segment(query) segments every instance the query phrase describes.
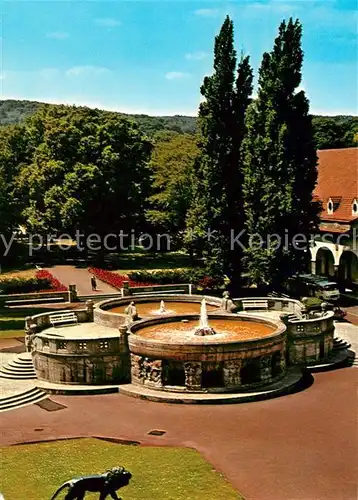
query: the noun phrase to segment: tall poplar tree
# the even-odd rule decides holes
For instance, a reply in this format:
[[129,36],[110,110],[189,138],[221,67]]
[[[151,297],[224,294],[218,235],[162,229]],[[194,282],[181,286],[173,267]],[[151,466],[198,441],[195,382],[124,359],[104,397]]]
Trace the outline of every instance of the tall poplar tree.
[[251,243],[246,250],[246,265],[250,278],[257,284],[265,283],[280,284],[284,277],[302,268],[308,252],[309,233],[318,225],[319,206],[313,201],[312,193],[317,179],[317,159],[313,137],[313,133],[308,101],[303,90],[299,90],[303,57],[301,45],[302,28],[300,22],[291,20],[282,22],[272,52],[264,54],[259,74],[258,98],[248,109],[246,120],[247,134],[243,142],[244,174],[243,190],[247,233],[251,236]]
[[199,108],[199,154],[195,163],[193,186],[193,200],[187,219],[187,240],[192,247],[203,254],[206,260],[207,272],[213,276],[222,276],[226,273],[232,281],[240,275],[239,262],[236,252],[231,251],[230,244],[231,230],[239,229],[242,219],[240,150],[243,135],[245,111],[249,103],[252,90],[252,73],[248,57],[242,58],[237,68],[236,52],[234,48],[234,30],[232,21],[226,17],[219,34],[215,39],[214,56],[214,70],[212,75],[205,77],[201,90],[204,99]]

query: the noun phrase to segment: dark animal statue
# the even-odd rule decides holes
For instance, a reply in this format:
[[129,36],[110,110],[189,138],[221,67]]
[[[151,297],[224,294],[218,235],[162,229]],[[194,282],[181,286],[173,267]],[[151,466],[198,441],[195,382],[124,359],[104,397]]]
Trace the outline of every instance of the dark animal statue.
[[65,497],[65,500],[83,500],[85,496],[86,492],[99,492],[100,494],[99,500],[105,500],[110,495],[115,500],[121,500],[116,493],[117,490],[129,484],[132,474],[123,467],[115,467],[102,474],[92,475],[76,478],[66,482],[59,488],[51,498],[51,500],[54,500],[62,490],[68,487],[69,489]]

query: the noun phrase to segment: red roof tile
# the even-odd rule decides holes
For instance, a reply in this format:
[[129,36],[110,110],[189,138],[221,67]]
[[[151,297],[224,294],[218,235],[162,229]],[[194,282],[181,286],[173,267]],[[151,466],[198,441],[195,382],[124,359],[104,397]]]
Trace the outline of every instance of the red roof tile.
[[[321,219],[325,221],[350,222],[358,218],[358,215],[352,215],[352,203],[354,199],[358,199],[358,148],[346,148],[344,149],[322,150],[318,152],[318,183],[314,192],[314,198],[321,200],[323,208],[321,215]],[[327,203],[331,198],[335,206],[333,214],[327,214]]]

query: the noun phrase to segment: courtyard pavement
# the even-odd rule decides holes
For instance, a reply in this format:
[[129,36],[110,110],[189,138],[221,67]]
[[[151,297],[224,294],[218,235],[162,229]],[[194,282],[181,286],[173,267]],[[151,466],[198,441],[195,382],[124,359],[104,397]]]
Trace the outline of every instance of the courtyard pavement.
[[[315,374],[314,385],[302,392],[268,401],[234,405],[201,406],[191,405],[174,405],[144,401],[117,394],[93,396],[51,396],[51,399],[67,407],[59,411],[48,412],[37,405],[33,405],[4,413],[1,417],[1,445],[6,446],[23,442],[83,436],[97,436],[138,441],[143,444],[159,446],[181,446],[194,447],[222,473],[249,500],[357,500],[357,401],[356,397],[357,369],[347,368],[330,372]],[[166,431],[163,436],[149,436],[148,432],[154,429]],[[156,464],[150,464],[154,471]],[[215,491],[210,499],[215,499]]]
[[347,307],[343,309],[347,312],[347,320],[349,321],[353,324],[357,326],[358,326],[358,306],[350,306],[352,307]]

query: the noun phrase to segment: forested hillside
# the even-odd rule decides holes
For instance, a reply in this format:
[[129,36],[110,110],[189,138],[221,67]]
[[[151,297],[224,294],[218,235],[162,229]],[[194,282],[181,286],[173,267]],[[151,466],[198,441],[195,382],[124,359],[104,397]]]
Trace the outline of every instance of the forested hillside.
[[[318,149],[330,149],[356,146],[358,143],[358,117],[346,115],[332,116],[314,116],[313,119],[315,143]],[[189,134],[194,134],[196,130],[196,117],[178,115],[172,116],[129,115],[122,113],[118,113],[136,121],[141,132],[152,138],[157,131],[172,131]],[[43,103],[34,101],[4,100],[0,102],[0,125],[16,124],[20,123],[27,117],[33,114]]]
[[[188,116],[168,116],[154,117],[146,115],[130,115],[122,113],[117,113],[121,115],[136,121],[141,131],[151,137],[157,132],[164,130],[193,134],[196,129],[196,118]],[[0,103],[0,125],[19,124],[27,117],[31,115],[45,103],[33,101],[7,100],[2,100]]]

